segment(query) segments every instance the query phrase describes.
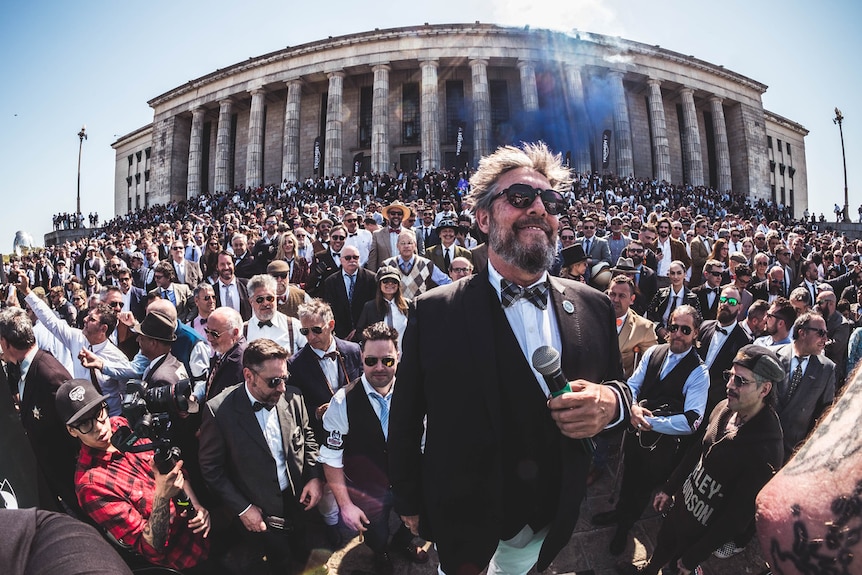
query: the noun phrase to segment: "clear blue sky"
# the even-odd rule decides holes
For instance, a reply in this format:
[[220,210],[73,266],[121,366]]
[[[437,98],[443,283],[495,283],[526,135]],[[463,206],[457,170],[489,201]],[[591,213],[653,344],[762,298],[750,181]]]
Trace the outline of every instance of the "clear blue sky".
[[155,0],[147,3],[90,1],[68,2],[7,2],[0,11],[0,79],[0,173],[3,203],[0,212],[0,252],[9,253],[16,230],[27,230],[40,245],[55,212],[75,211],[78,132],[85,123],[89,137],[84,143],[81,184],[82,213],[97,211],[101,217],[113,217],[114,150],[109,145],[119,137],[153,121],[148,100],[187,81],[242,60],[293,45],[339,35],[389,27],[474,21],[570,31],[575,28],[660,46],[717,64],[769,85],[763,101],[767,109],[804,125],[811,132],[806,139],[809,197],[813,210],[830,216],[834,202],[844,203],[839,132],[832,119],[836,105],[845,113],[844,132],[848,161],[851,215],[862,202],[861,182],[855,158],[862,145],[862,104],[859,67],[862,44],[857,28],[862,21],[860,4],[851,1],[729,0],[708,3],[685,0],[444,0],[400,5],[376,0],[354,1],[332,0],[324,4],[262,0],[191,2]]

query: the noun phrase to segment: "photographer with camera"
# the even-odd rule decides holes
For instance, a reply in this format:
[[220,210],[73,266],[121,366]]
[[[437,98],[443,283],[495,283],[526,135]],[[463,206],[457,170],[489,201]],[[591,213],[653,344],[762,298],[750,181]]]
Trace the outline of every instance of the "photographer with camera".
[[[75,476],[75,485],[78,501],[85,512],[122,545],[129,547],[151,563],[180,570],[192,568],[206,560],[209,552],[210,517],[208,511],[200,505],[184,475],[182,461],[177,461],[169,471],[161,473],[155,464],[152,451],[134,452],[121,451],[111,443],[114,433],[122,426],[129,426],[124,417],[109,417],[106,404],[107,395],[100,394],[88,379],[72,379],[62,384],[55,395],[56,410],[70,435],[80,440],[81,446]],[[172,501],[181,491],[185,492],[195,509],[194,517],[182,517]],[[142,438],[135,445],[146,443]]]

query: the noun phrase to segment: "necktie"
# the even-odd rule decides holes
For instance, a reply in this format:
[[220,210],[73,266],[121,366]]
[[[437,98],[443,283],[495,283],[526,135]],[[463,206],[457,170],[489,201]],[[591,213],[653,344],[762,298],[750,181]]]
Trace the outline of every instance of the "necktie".
[[668,313],[668,320],[669,320],[674,311],[677,306],[677,298],[680,297],[675,295],[672,297],[672,301],[671,306]]
[[352,304],[353,294],[354,296],[355,282],[356,279],[354,274],[348,275],[349,281],[348,297],[348,301]]
[[444,270],[448,275],[451,261],[450,256],[450,248],[445,248],[444,255]]
[[790,385],[782,403],[785,407],[789,403],[802,379],[803,375],[802,364],[804,358],[800,357],[796,357],[797,361],[797,365],[791,377]]
[[163,299],[168,299],[172,304],[176,305],[176,301],[175,296],[172,290],[164,290],[163,293]]
[[7,362],[6,367],[8,384],[13,395],[18,393],[18,389],[21,376],[20,365],[12,362]]
[[383,433],[385,438],[388,439],[388,430],[389,408],[385,398],[376,393],[371,393],[370,397],[374,399],[378,404],[380,408],[380,412],[379,417]]
[[430,236],[431,229],[426,227],[426,228],[423,229],[425,230],[424,241],[425,239],[426,243]]
[[590,239],[586,239],[584,243],[584,250],[587,256],[591,255],[590,254],[591,241]]
[[269,411],[275,406],[273,405],[269,405],[256,401],[255,401],[253,405],[253,410],[256,412],[261,411],[259,410],[265,409]]
[[273,327],[273,324],[271,320],[268,320],[264,321],[259,321],[258,323],[258,327],[261,328],[265,326],[272,327]]
[[230,285],[222,284],[225,294],[225,306],[233,308],[234,307],[233,296],[230,287]]
[[527,288],[523,288],[503,278],[501,281],[501,300],[504,307],[508,307],[519,299],[523,298],[544,311],[547,307],[548,287],[546,283]]
[[410,262],[399,262],[399,267],[404,274],[409,274],[412,267],[409,263]]
[[[96,375],[95,368],[90,367],[90,373],[91,381],[94,387],[100,394],[102,393],[101,388]],[[90,352],[95,353],[93,350],[93,346],[89,344],[88,348]]]

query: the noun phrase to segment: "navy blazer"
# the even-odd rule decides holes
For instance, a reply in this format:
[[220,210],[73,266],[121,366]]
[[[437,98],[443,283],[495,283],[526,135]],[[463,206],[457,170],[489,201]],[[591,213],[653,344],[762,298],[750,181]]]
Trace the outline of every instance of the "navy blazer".
[[324,281],[323,298],[331,306],[335,320],[334,334],[338,337],[344,339],[355,329],[365,303],[375,298],[377,287],[375,274],[368,270],[360,267],[357,271],[352,304],[348,299],[345,283],[342,273],[333,273]]

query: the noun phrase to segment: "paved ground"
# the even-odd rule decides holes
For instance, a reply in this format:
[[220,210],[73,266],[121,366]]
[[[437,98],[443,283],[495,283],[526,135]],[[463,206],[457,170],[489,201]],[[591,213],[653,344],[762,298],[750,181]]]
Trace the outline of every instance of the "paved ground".
[[[613,557],[608,554],[607,548],[614,531],[613,527],[596,528],[590,524],[589,519],[593,514],[610,509],[613,505],[609,501],[613,481],[608,473],[588,489],[587,498],[581,510],[581,515],[574,534],[569,544],[545,573],[565,575],[616,575],[614,565],[619,561],[644,562],[653,548],[662,519],[650,510],[634,527],[629,545],[621,556]],[[341,550],[329,557],[324,568],[316,569],[313,575],[373,575],[372,552],[355,537]],[[712,557],[702,565],[706,575],[758,575],[768,568],[761,555],[759,545],[755,538],[744,552],[732,558],[723,560]],[[429,563],[416,566],[397,555],[393,557],[396,575],[436,575],[438,562],[436,554],[429,543]],[[320,555],[320,561],[324,560],[326,556]]]

